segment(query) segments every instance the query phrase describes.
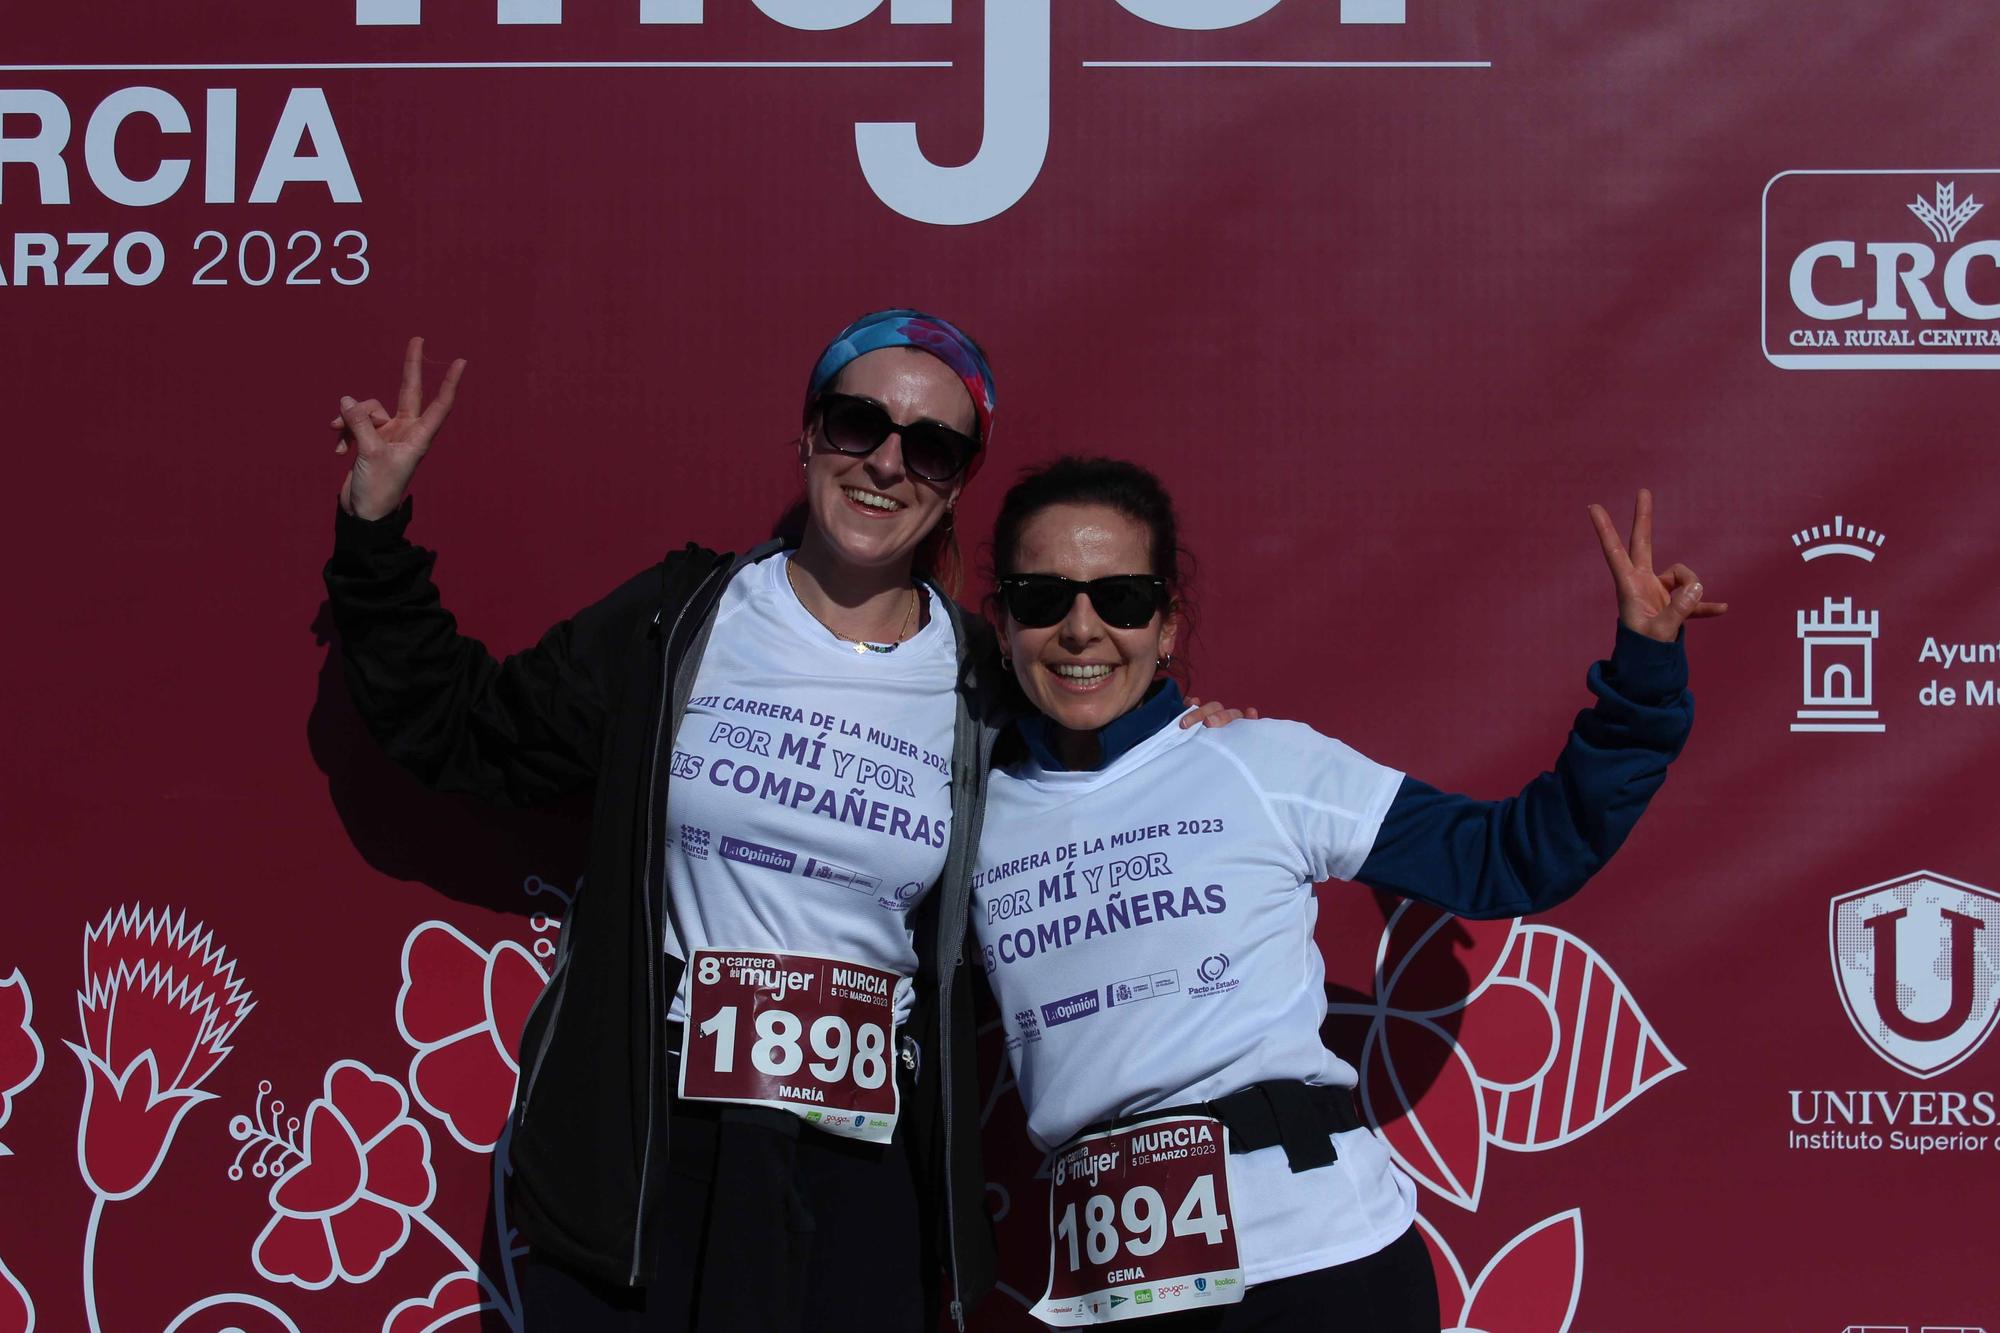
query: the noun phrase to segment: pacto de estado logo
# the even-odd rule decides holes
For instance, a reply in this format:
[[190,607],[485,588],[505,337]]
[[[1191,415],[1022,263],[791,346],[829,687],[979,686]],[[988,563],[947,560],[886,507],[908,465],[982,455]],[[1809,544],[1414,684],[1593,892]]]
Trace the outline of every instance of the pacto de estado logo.
[[1910,369],[2000,369],[2000,213],[1986,207],[2000,192],[2000,170],[1785,171],[1771,178],[1763,194],[1763,353],[1782,369],[1906,370]]

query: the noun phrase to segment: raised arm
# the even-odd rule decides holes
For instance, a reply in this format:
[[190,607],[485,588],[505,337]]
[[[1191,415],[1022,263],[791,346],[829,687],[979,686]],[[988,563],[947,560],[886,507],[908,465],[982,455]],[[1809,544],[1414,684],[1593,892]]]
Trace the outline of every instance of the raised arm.
[[342,398],[340,453],[355,452],[336,515],[334,552],[323,572],[343,652],[348,689],[365,721],[390,754],[428,785],[512,804],[543,802],[590,785],[598,767],[604,728],[622,654],[661,601],[663,568],[638,576],[594,606],[550,629],[535,647],[498,662],[480,642],[458,633],[455,618],[443,607],[431,575],[436,556],[404,537],[412,507],[405,494],[410,477],[448,413],[465,362],[453,362],[435,401],[422,402],[422,339],[410,340],[397,412],[392,418],[377,401]]
[[1681,633],[1687,620],[1722,615],[1728,605],[1702,601],[1702,584],[1684,564],[1656,574],[1652,566],[1652,496],[1639,492],[1629,551],[1600,505],[1589,508],[1617,592],[1620,624],[1611,657],[1591,666],[1586,684],[1598,701],[1579,714],[1552,771],[1537,776],[1517,796],[1490,802],[1444,792],[1405,777],[1355,878],[1372,886],[1432,903],[1463,917],[1501,918],[1543,911],[1570,897],[1607,861],[1630,833],[1685,741],[1694,718]]

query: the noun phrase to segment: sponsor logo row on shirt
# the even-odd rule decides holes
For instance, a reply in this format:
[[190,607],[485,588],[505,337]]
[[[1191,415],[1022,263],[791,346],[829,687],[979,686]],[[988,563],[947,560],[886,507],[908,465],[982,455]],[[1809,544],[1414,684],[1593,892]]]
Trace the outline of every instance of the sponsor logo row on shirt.
[[1229,975],[1230,962],[1227,954],[1218,953],[1205,956],[1194,970],[1195,983],[1183,987],[1180,969],[1171,969],[1129,977],[1034,1007],[1021,1009],[1014,1014],[1015,1035],[1010,1041],[1010,1048],[1039,1041],[1044,1030],[1091,1017],[1107,1009],[1136,1004],[1150,999],[1179,994],[1194,998],[1226,993],[1240,985],[1240,979]]

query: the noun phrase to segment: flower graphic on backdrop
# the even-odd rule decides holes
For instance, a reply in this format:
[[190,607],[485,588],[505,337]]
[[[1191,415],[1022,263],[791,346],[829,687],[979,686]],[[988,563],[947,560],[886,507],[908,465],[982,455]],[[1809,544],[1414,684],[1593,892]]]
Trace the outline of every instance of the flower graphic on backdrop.
[[183,1115],[211,1095],[199,1088],[230,1052],[229,1038],[253,1007],[250,994],[235,974],[235,965],[201,923],[188,924],[185,914],[129,906],[116,908],[84,933],[84,985],[78,996],[83,1043],[67,1043],[85,1067],[86,1093],[78,1134],[78,1162],[88,1185],[101,1199],[122,1200],[140,1192],[156,1173]]
[[435,1191],[429,1140],[422,1126],[408,1115],[409,1101],[401,1085],[352,1060],[341,1060],[326,1070],[323,1093],[308,1108],[298,1160],[273,1185],[269,1199],[275,1214],[254,1243],[253,1264],[265,1278],[318,1291],[338,1280],[359,1284],[372,1278],[407,1239],[413,1218],[427,1210]]
[[[13,1098],[33,1083],[43,1067],[44,1054],[42,1045],[32,1026],[33,1000],[25,978],[17,968],[11,976],[0,981],[0,1129],[4,1129],[11,1115]],[[10,1155],[10,1149],[0,1141],[0,1157]],[[0,1320],[0,1330],[7,1326]]]
[[[4,1128],[11,1115],[13,1098],[33,1083],[44,1065],[43,1047],[32,1026],[33,999],[22,973],[17,968],[11,976],[0,982],[0,1128]],[[0,1333],[26,1333],[34,1327],[34,1307],[27,1291],[0,1260]],[[0,1143],[0,1157],[11,1155],[7,1145]]]
[[1368,1120],[1379,1128],[1400,1165],[1422,1185],[1465,1209],[1478,1208],[1489,1146],[1529,1152],[1557,1147],[1597,1127],[1643,1092],[1683,1067],[1659,1039],[1619,978],[1588,945],[1563,930],[1511,920],[1470,922],[1407,900],[1390,915],[1378,946],[1373,1005],[1329,1005],[1329,1014],[1368,1018],[1360,1065],[1360,1091]]
[[382,1325],[382,1333],[481,1333],[483,1311],[501,1309],[492,1303],[488,1293],[473,1275],[466,1273],[452,1273],[439,1280],[424,1297],[409,1298],[392,1308]]
[[1583,1241],[1580,1210],[1572,1209],[1548,1218],[1517,1235],[1498,1251],[1476,1278],[1469,1281],[1456,1255],[1428,1221],[1420,1216],[1417,1222],[1429,1249],[1438,1284],[1444,1333],[1568,1333],[1580,1298],[1583,1263]]
[[523,1025],[549,978],[528,949],[510,939],[485,950],[447,922],[429,920],[408,935],[402,954],[403,983],[397,999],[397,1023],[404,1040],[417,1052],[410,1065],[409,1083],[419,1104],[443,1121],[455,1140],[468,1149],[488,1153],[496,1147],[508,1119],[519,1074],[516,1053]]

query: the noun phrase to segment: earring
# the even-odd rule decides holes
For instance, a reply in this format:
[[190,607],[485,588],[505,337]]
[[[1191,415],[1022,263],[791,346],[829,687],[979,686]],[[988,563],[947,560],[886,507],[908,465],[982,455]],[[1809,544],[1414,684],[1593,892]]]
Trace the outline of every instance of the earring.
[[1165,669],[1171,666],[1173,655],[1169,653],[1156,659],[1156,669]]
[[1002,654],[1001,660],[1004,671],[1012,675],[1014,669],[1011,658]]

